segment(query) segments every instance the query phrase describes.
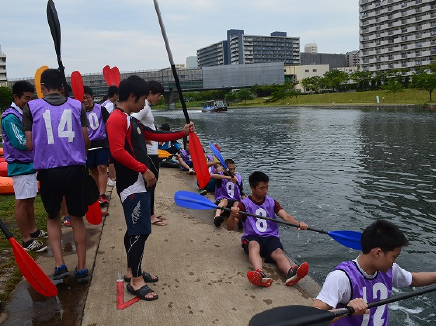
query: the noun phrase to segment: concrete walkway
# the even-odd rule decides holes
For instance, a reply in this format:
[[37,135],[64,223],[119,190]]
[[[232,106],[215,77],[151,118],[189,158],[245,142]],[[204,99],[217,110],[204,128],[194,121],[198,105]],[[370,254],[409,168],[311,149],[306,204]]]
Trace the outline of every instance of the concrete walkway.
[[[197,191],[195,176],[189,176],[178,169],[162,168],[156,192],[156,213],[168,217],[168,226],[153,226],[152,235],[147,239],[143,262],[143,270],[159,276],[159,282],[150,285],[159,296],[158,300],[150,302],[139,301],[121,311],[116,309],[116,286],[118,273],[124,274],[126,267],[126,257],[123,242],[125,224],[121,203],[114,189],[109,209],[110,215],[104,222],[99,243],[95,250],[95,263],[91,251],[88,257],[90,268],[94,262],[92,278],[85,304],[82,321],[82,326],[116,325],[246,325],[254,314],[278,306],[295,304],[302,305],[311,305],[313,296],[319,291],[319,286],[308,276],[293,288],[285,286],[284,279],[273,265],[266,265],[266,271],[275,281],[270,288],[262,288],[251,285],[245,275],[250,268],[248,259],[240,246],[240,231],[226,231],[225,225],[218,229],[212,224],[213,212],[188,210],[175,206],[173,199],[174,193],[179,190]],[[125,290],[124,302],[134,297]]]

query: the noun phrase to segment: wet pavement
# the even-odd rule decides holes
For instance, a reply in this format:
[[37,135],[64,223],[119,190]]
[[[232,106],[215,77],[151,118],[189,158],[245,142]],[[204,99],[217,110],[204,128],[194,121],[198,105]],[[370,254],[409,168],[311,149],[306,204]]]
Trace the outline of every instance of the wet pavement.
[[[10,302],[4,308],[0,317],[0,326],[43,326],[50,325],[77,326],[81,325],[81,319],[87,295],[89,288],[89,284],[78,284],[74,277],[74,269],[76,258],[76,250],[71,227],[62,226],[62,245],[64,258],[71,276],[63,280],[57,281],[53,281],[58,289],[58,295],[55,297],[46,297],[38,293],[25,281],[21,281],[13,293]],[[104,225],[104,220],[103,223],[97,226],[87,224],[88,247],[87,256],[88,269],[92,269],[94,263],[94,259],[99,242],[101,231]],[[50,245],[48,250],[37,255],[37,262],[50,278],[53,272],[54,260]],[[106,211],[108,209],[104,208],[102,210]]]

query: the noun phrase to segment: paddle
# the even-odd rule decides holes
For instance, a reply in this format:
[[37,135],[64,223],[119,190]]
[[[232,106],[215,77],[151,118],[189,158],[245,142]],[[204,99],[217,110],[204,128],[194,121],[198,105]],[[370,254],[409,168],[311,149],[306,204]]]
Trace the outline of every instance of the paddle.
[[[217,208],[228,211],[232,211],[230,208],[218,206],[207,198],[196,193],[185,191],[177,191],[174,196],[174,200],[177,205],[181,207],[193,209],[215,209]],[[361,239],[361,233],[356,231],[325,231],[321,229],[317,229],[310,226],[307,230],[325,234],[327,234],[335,240],[346,247],[358,250],[361,250],[360,237]],[[246,215],[289,226],[295,227],[299,227],[299,225],[280,220],[240,211],[239,214]]]
[[228,171],[228,168],[226,164],[225,165],[225,161],[218,148],[211,142],[209,142],[209,145],[210,149],[217,159],[219,160],[221,164],[227,171],[232,176],[230,171]]
[[[253,316],[249,323],[249,326],[285,326],[283,325],[296,326],[308,325],[315,326],[321,326],[328,325],[334,318],[346,315],[350,315],[355,311],[350,307],[343,308],[335,311],[328,311],[306,306],[287,306],[283,307],[278,307],[264,311]],[[436,285],[435,285],[415,291],[398,295],[385,299],[369,303],[368,305],[368,309],[420,295],[431,292],[436,291]]]
[[48,0],[47,7],[47,18],[50,29],[54,43],[57,56],[57,59],[59,68],[58,68],[61,73],[63,86],[64,86],[64,91],[65,97],[69,97],[69,88],[66,79],[64,69],[65,69],[62,63],[61,54],[61,32],[60,25],[57,12],[53,0]]
[[[190,151],[194,169],[195,169],[198,182],[200,188],[204,188],[208,183],[210,179],[209,169],[208,171],[207,163],[203,148],[198,137],[194,132],[190,131],[189,134]],[[153,0],[155,8],[164,41],[169,60],[177,89],[179,94],[180,100],[182,105],[182,109],[187,123],[191,122],[190,121],[182,91],[178,75],[175,66],[168,40],[158,4],[157,0]]]
[[35,75],[35,86],[38,99],[43,97],[43,94],[41,88],[41,76],[42,72],[50,68],[47,66],[42,66],[36,70]]
[[58,292],[56,287],[47,276],[41,269],[33,259],[14,238],[13,236],[4,224],[0,218],[0,227],[6,238],[10,242],[15,258],[16,262],[21,272],[26,279],[33,288],[39,293],[45,296],[56,296]]
[[71,84],[74,96],[74,98],[81,102],[83,101],[84,93],[84,89],[82,77],[79,71],[73,71],[71,75]]
[[111,69],[110,69],[109,65],[107,65],[103,67],[103,75],[105,79],[108,86],[112,86],[113,85]]
[[158,157],[159,159],[163,159],[168,158],[174,155],[175,154],[168,153],[170,152],[160,149],[158,149]]
[[111,68],[111,72],[112,82],[113,82],[115,86],[119,87],[120,81],[120,72],[118,68],[118,67],[115,66]]

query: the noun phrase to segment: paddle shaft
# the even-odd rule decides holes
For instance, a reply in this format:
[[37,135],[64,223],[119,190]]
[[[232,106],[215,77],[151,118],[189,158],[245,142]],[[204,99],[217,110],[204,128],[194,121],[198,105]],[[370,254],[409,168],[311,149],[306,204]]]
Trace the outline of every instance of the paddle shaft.
[[13,237],[12,233],[9,231],[1,219],[0,220],[0,228],[4,234],[7,240],[8,239],[10,238]]
[[65,97],[69,97],[69,91],[68,86],[65,75],[65,69],[62,62],[61,55],[61,34],[60,25],[57,12],[53,1],[49,0],[47,4],[47,18],[50,28],[54,43],[55,47],[56,55],[57,53],[58,68],[61,74],[64,90]]
[[[262,219],[280,224],[284,224],[285,225],[299,228],[301,226],[300,225],[280,220],[266,217],[259,215],[249,213],[241,211],[239,211],[239,214],[244,215],[250,216]],[[328,232],[321,229],[311,228],[313,227],[308,227],[307,230],[325,234],[328,234]],[[218,206],[215,208],[227,211],[231,211],[231,209],[226,207]]]
[[171,67],[172,72],[175,80],[176,87],[178,91],[179,94],[183,112],[185,117],[186,123],[190,124],[190,119],[187,110],[185,101],[183,95],[178,75],[175,66],[171,50],[169,44],[163,21],[161,15],[158,2],[157,0],[153,0],[156,12],[161,30],[169,60]]

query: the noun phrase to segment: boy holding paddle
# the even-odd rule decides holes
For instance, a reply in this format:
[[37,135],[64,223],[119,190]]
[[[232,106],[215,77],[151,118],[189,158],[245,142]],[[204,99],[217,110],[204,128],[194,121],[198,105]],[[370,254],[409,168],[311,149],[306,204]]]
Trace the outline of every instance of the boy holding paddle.
[[286,275],[286,285],[290,286],[294,285],[308,274],[309,267],[306,261],[298,266],[291,267],[290,261],[283,251],[283,247],[280,241],[278,227],[277,223],[245,215],[238,214],[240,210],[251,214],[255,214],[267,217],[271,219],[276,219],[276,215],[285,221],[299,225],[299,229],[304,230],[308,228],[307,224],[303,222],[299,222],[285,211],[277,201],[267,195],[269,184],[269,178],[264,172],[256,171],[249,176],[249,182],[252,193],[247,197],[239,202],[236,202],[231,209],[231,213],[227,223],[227,228],[229,231],[234,229],[240,219],[242,220],[244,231],[245,231],[241,239],[243,249],[248,254],[250,262],[254,270],[247,273],[248,280],[254,285],[267,287],[271,286],[273,280],[265,275],[262,266],[262,257],[265,258],[265,262],[275,262],[280,270]]
[[436,272],[428,272],[412,273],[403,269],[396,264],[396,260],[400,254],[402,247],[408,245],[408,241],[405,236],[396,225],[384,220],[377,220],[365,229],[361,237],[362,253],[354,260],[341,263],[327,276],[322,289],[313,303],[313,307],[326,310],[348,306],[354,308],[354,314],[349,317],[339,317],[333,320],[335,325],[365,325],[388,326],[388,308],[387,304],[368,310],[368,303],[390,298],[393,287],[399,288],[408,286],[417,287],[428,285],[436,282]]
[[158,277],[142,271],[142,260],[145,243],[151,232],[151,216],[150,205],[151,195],[149,190],[156,182],[156,176],[148,167],[149,161],[146,144],[146,140],[163,141],[168,141],[185,137],[193,127],[193,123],[186,124],[181,132],[167,133],[155,131],[142,125],[140,121],[129,115],[139,112],[144,106],[146,98],[149,94],[149,88],[145,80],[134,74],[120,82],[119,89],[119,106],[114,109],[107,122],[107,132],[111,154],[114,160],[117,178],[117,192],[121,200],[125,217],[127,228],[124,238],[124,242],[127,258],[127,271],[123,279],[128,283],[126,287],[129,292],[138,296],[143,300],[149,301],[158,299],[158,295],[145,283],[158,281]]

